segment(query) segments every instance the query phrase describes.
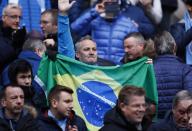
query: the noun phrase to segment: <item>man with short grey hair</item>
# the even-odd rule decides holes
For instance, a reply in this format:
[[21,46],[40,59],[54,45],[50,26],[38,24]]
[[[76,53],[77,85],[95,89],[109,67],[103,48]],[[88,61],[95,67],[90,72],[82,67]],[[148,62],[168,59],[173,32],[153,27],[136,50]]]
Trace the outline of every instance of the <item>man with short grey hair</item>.
[[2,15],[3,26],[6,27],[11,27],[12,29],[16,29],[16,31],[19,27],[19,23],[21,19],[22,11],[20,6],[16,4],[12,3],[9,3],[8,5],[3,8]]
[[166,111],[171,109],[172,102],[173,98],[177,92],[184,89],[188,90],[192,90],[192,80],[191,82],[192,74],[192,68],[189,66],[183,63],[181,59],[176,56],[175,55],[177,47],[174,39],[169,32],[165,31],[163,31],[155,37],[154,41],[155,45],[155,48],[157,55],[156,59],[154,61],[155,77],[156,75],[158,94],[159,99],[158,110],[158,118],[163,118],[166,113]]
[[4,7],[2,14],[2,18],[0,22],[0,42],[1,40],[0,49],[0,74],[1,72],[5,66],[6,66],[16,58],[22,49],[23,44],[25,39],[26,33],[26,31],[24,27],[20,28],[20,23],[22,16],[22,11],[20,6],[16,4],[10,3]]
[[168,113],[167,114],[165,118],[156,123],[151,125],[151,127],[147,130],[150,131],[189,131],[188,126],[188,120],[187,111],[188,107],[192,104],[192,92],[185,90],[181,90],[183,91],[178,92],[175,97],[174,96],[172,110]]
[[88,36],[83,37],[75,44],[75,48],[76,52],[75,53],[76,59],[77,59],[82,62],[88,64],[92,65],[105,66],[111,66],[115,65],[114,63],[108,60],[103,59],[98,57],[97,49],[96,44],[97,43],[93,40],[92,40],[91,36],[86,35]]

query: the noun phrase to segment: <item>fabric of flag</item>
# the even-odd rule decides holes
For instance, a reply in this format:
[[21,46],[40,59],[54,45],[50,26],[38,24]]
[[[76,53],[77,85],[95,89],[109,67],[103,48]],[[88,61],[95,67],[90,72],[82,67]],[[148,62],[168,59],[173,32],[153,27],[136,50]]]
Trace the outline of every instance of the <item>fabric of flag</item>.
[[118,94],[121,88],[126,85],[132,85],[145,88],[146,93],[147,97],[157,102],[158,98],[157,97],[157,91],[156,82],[154,74],[153,65],[151,64],[146,64],[147,57],[145,57],[133,62],[119,66],[112,66],[108,67],[100,66],[89,65],[67,57],[61,55],[57,55],[56,61],[52,61],[47,58],[47,56],[44,57],[40,65],[38,73],[38,80],[43,87],[47,94],[55,84],[63,85],[72,88],[74,92],[73,96],[74,102],[74,108],[75,112],[85,120],[87,126],[90,131],[96,131],[103,126],[103,120],[105,112],[115,106]]

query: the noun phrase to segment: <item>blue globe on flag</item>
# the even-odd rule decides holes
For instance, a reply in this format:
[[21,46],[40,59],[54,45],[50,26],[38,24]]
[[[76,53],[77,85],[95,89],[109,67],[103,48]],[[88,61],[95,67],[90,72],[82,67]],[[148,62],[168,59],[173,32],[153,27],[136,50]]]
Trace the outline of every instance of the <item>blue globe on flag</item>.
[[107,111],[113,107],[115,106],[117,98],[112,88],[106,84],[102,82],[96,81],[89,81],[82,83],[82,85],[81,86],[77,88],[77,95],[80,106],[85,117],[90,124],[100,127],[103,125],[103,119],[106,112]]

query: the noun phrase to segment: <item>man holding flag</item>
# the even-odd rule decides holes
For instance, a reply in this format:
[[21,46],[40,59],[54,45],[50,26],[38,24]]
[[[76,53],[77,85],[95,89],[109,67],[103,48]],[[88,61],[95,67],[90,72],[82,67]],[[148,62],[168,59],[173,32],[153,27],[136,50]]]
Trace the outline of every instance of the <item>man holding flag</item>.
[[[117,95],[122,87],[126,85],[132,85],[140,87],[143,87],[146,92],[146,96],[153,100],[157,103],[157,94],[156,83],[155,79],[152,65],[145,63],[147,59],[146,56],[140,59],[121,66],[115,66],[105,67],[93,65],[89,65],[75,60],[70,58],[74,58],[74,50],[72,39],[70,34],[68,16],[62,16],[64,17],[59,16],[58,22],[58,36],[63,39],[58,39],[59,48],[58,49],[59,53],[56,57],[56,61],[52,61],[46,56],[44,57],[41,63],[38,74],[39,79],[47,94],[55,84],[66,86],[70,86],[75,91],[73,95],[74,103],[74,108],[75,112],[85,120],[86,124],[91,131],[95,131],[103,126],[103,119],[105,113],[116,105]],[[67,5],[69,4],[69,0],[60,0],[59,2],[63,1]],[[66,57],[60,54],[64,54],[69,57]],[[61,42],[64,44],[60,46]]]

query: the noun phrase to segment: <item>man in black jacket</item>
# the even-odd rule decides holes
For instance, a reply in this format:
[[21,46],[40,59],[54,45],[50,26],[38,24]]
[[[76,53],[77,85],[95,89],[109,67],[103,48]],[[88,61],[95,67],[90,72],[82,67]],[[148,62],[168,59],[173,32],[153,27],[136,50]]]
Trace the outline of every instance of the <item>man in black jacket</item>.
[[175,97],[174,97],[171,111],[166,114],[165,118],[153,124],[149,127],[148,131],[189,131],[188,122],[189,119],[187,115],[187,109],[192,103],[192,94],[191,92],[186,90],[181,90],[183,91],[178,92]]
[[2,12],[2,19],[0,22],[0,59],[0,73],[4,67],[8,64],[15,59],[21,50],[25,39],[26,33],[26,31],[24,27],[22,28],[19,27],[21,18],[22,18],[22,11],[20,7],[16,4],[11,3],[4,7],[4,8]]
[[0,110],[0,130],[3,131],[39,131],[39,125],[38,125],[34,115],[36,114],[31,114],[28,110],[24,109],[24,93],[22,89],[19,86],[15,85],[9,85],[4,88],[3,89],[2,94],[2,98],[1,103],[2,107]]
[[142,121],[145,113],[146,108],[145,105],[145,92],[143,88],[139,88],[132,86],[126,86],[122,88],[119,94],[118,99],[117,105],[112,109],[108,111],[105,115],[104,120],[104,126],[99,130],[102,131],[143,131],[143,128],[141,124]]
[[87,128],[85,123],[83,119],[76,115],[74,111],[72,111],[73,105],[73,97],[72,99],[73,90],[67,87],[59,85],[57,85],[51,89],[48,96],[48,101],[50,109],[49,108],[48,113],[43,116],[42,115],[39,119],[39,121],[41,128],[42,131],[64,131],[62,130],[69,131],[87,131]]

